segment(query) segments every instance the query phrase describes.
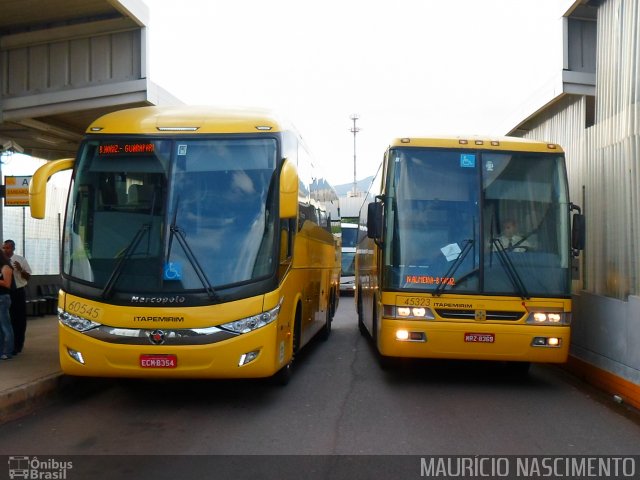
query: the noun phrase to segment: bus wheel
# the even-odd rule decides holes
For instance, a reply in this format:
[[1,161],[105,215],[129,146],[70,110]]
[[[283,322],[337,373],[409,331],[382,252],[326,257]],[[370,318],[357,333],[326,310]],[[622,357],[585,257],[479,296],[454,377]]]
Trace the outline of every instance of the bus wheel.
[[395,357],[391,357],[380,354],[378,354],[378,363],[381,369],[384,370],[390,370],[396,367],[397,363]]
[[301,310],[300,305],[297,307],[293,332],[292,347],[292,356],[288,363],[284,366],[271,377],[272,383],[279,386],[284,386],[288,384],[292,376],[294,360],[299,350],[299,333],[301,326]]
[[271,377],[273,384],[280,386],[284,386],[288,384],[291,378],[292,374],[292,368],[293,358],[282,368]]
[[362,336],[367,336],[368,334],[363,319],[361,294],[362,293],[358,292],[356,308],[357,308],[357,312],[358,326],[360,332]]
[[333,288],[331,291],[328,308],[329,312],[330,319],[333,319],[337,310],[337,305],[335,291],[334,293]]
[[322,341],[326,341],[329,337],[331,332],[331,328],[332,320],[330,312],[328,308],[326,314],[325,324],[320,333],[320,337]]
[[378,342],[378,327],[377,308],[375,298],[373,299],[372,314],[372,330],[371,335],[373,343],[377,351],[379,351]]

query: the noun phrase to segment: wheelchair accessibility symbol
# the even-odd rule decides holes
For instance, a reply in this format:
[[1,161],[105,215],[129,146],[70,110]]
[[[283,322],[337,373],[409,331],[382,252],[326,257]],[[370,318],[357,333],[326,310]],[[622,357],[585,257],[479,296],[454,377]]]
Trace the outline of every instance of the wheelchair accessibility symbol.
[[164,266],[163,271],[163,276],[164,280],[182,280],[182,265],[178,263],[171,262],[167,262]]

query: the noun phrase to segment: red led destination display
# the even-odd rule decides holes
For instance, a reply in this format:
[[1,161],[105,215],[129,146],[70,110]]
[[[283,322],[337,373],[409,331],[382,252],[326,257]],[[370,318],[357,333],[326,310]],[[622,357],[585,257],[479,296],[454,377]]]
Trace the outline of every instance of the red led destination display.
[[100,144],[98,153],[102,156],[130,155],[135,154],[150,154],[155,152],[155,147],[154,143],[148,142],[112,142],[108,143]]

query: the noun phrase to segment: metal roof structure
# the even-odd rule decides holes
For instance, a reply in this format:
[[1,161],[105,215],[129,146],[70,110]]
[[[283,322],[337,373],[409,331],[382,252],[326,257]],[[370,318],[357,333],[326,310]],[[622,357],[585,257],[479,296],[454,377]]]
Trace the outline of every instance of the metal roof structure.
[[35,157],[51,160],[75,155],[80,138],[88,125],[99,116],[120,109],[148,105],[177,104],[182,103],[152,82],[147,75],[147,29],[149,14],[147,6],[140,0],[0,0],[0,126],[0,150],[15,150]]

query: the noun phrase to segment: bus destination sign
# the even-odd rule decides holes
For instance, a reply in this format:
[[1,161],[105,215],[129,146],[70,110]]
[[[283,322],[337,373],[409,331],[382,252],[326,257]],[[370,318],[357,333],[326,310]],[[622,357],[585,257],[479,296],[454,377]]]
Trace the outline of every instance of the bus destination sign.
[[104,143],[99,145],[99,155],[104,156],[126,155],[137,154],[148,154],[156,152],[154,143],[148,142],[111,142],[109,143]]

